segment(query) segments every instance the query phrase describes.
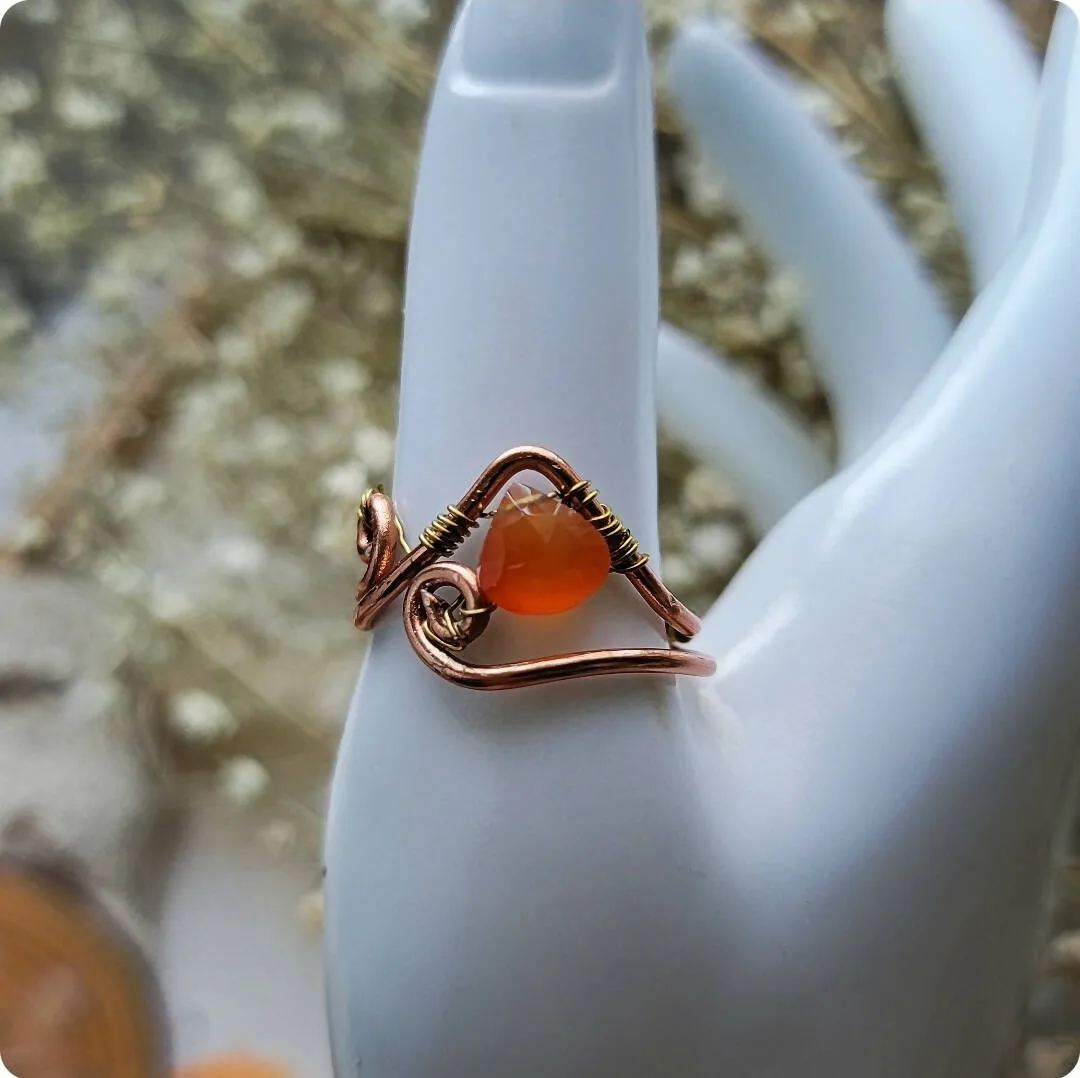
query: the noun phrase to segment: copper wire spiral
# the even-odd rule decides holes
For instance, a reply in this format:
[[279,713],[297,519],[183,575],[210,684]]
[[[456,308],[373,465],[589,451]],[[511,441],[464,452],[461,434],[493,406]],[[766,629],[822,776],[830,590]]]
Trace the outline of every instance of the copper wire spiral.
[[[553,483],[555,496],[584,517],[604,539],[611,556],[611,571],[628,579],[648,605],[666,623],[670,640],[684,643],[698,632],[701,622],[665,586],[648,565],[648,555],[640,551],[638,541],[592,487],[560,457],[544,448],[525,446],[507,451],[493,460],[462,498],[423,530],[416,548],[408,548],[392,500],[379,489],[366,494],[358,513],[356,550],[367,567],[357,589],[354,623],[358,629],[371,629],[388,604],[404,592],[403,613],[407,636],[419,657],[436,673],[455,684],[479,690],[502,690],[586,676],[643,673],[710,675],[715,671],[715,661],[704,655],[675,648],[631,648],[587,651],[488,666],[467,663],[459,654],[485,630],[493,608],[482,595],[474,570],[448,559],[475,528],[501,489],[520,472],[535,471]],[[459,596],[451,603],[436,593],[447,588]],[[405,550],[399,561],[398,546]]]

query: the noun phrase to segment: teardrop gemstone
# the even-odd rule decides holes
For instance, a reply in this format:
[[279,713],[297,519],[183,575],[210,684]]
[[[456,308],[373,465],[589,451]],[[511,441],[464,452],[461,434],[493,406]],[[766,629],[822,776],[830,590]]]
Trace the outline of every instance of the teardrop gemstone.
[[560,614],[579,605],[600,587],[610,571],[610,554],[605,540],[583,516],[553,497],[516,482],[506,491],[483,542],[478,570],[479,587],[488,600],[503,610],[526,615]]

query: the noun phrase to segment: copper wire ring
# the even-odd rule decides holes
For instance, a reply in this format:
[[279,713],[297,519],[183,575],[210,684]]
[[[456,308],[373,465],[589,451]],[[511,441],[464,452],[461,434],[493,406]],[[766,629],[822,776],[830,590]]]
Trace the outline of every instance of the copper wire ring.
[[[560,457],[547,449],[525,445],[503,453],[488,466],[461,499],[425,528],[414,548],[407,546],[401,522],[391,498],[378,488],[367,492],[359,506],[356,547],[367,568],[357,587],[354,626],[369,631],[389,604],[402,594],[406,635],[419,657],[438,675],[457,685],[478,690],[502,690],[596,675],[653,673],[708,676],[716,671],[714,659],[673,645],[689,641],[700,630],[700,620],[669,591],[649,566],[634,537],[593,488]],[[476,527],[501,489],[518,474],[527,471],[542,474],[554,487],[553,495],[588,521],[603,538],[611,555],[611,571],[625,577],[655,613],[665,622],[673,647],[591,650],[497,665],[479,665],[468,662],[461,654],[486,628],[495,609],[483,595],[474,570],[449,559]],[[450,589],[459,597],[451,603],[435,593]]]

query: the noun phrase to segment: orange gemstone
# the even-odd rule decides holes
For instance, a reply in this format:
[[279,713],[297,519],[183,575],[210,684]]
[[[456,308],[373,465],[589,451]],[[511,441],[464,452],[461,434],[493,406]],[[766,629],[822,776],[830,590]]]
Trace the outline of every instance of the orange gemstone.
[[498,607],[514,613],[535,615],[562,613],[580,604],[602,585],[610,569],[610,553],[602,536],[578,513],[555,498],[520,484],[510,486],[493,518],[482,547],[478,572],[479,586],[486,597]]

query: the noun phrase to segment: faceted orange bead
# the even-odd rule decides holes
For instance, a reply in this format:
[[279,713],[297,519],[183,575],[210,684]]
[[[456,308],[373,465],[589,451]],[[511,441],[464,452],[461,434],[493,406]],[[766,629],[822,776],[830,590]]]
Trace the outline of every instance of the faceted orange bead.
[[603,537],[577,512],[556,499],[519,483],[510,486],[493,518],[482,547],[478,573],[479,586],[486,597],[498,607],[514,613],[534,615],[562,613],[580,604],[601,586],[610,570],[610,553]]

